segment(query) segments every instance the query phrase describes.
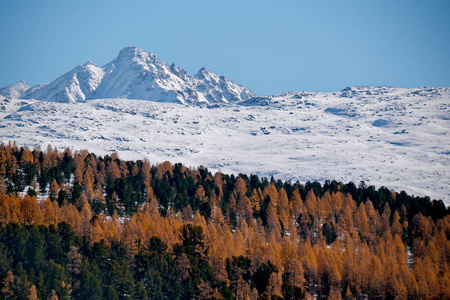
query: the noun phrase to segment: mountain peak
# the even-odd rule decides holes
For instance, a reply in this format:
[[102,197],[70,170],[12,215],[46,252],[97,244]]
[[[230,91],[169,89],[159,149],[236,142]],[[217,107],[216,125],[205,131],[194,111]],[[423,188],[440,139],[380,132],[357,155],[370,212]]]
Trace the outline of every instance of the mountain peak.
[[210,70],[204,67],[200,68],[200,69],[195,76],[197,78],[203,80],[207,78],[208,77],[219,77],[218,75],[214,73]]
[[133,46],[129,46],[124,48],[119,52],[119,56],[128,55],[135,55],[136,53],[145,52],[141,49]]
[[97,67],[92,61],[89,61],[85,63],[81,66],[84,67],[88,67],[92,66]]
[[132,46],[134,47],[126,47],[122,49],[119,53],[117,57],[118,60],[123,59],[129,59],[133,60],[136,58],[140,59],[144,59],[144,60],[149,58],[152,60],[158,60],[158,58],[155,54],[151,53],[149,53],[139,48]]

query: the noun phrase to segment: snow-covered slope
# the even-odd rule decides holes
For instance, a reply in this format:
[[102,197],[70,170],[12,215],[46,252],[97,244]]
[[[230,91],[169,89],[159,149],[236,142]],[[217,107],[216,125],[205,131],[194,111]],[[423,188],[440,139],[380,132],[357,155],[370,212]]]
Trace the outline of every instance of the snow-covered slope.
[[27,83],[23,81],[19,81],[19,82],[14,83],[0,89],[0,95],[4,96],[5,97],[13,98],[18,99],[16,98],[21,98],[24,93],[30,88],[27,84]]
[[[86,149],[101,154],[117,151],[121,157],[128,159],[148,158],[152,163],[166,161],[181,162],[190,166],[203,166],[229,173],[255,173],[259,175],[301,181],[314,180],[365,181],[368,185],[383,186],[416,195],[427,195],[433,198],[442,199],[450,205],[450,141],[449,137],[450,121],[450,88],[427,88],[407,89],[383,87],[358,87],[332,93],[291,92],[274,96],[253,98],[236,104],[216,106],[206,105],[189,106],[138,100],[110,99],[91,100],[84,103],[72,104],[12,99],[0,101],[5,110],[0,112],[0,140],[4,142],[15,140],[18,144],[39,145],[43,150],[49,144],[63,148]],[[177,70],[172,65],[171,75]]]
[[88,62],[83,65],[78,66],[55,80],[49,84],[36,89],[33,91],[27,91],[26,98],[36,99],[46,101],[69,103],[83,102],[90,97],[90,96],[96,89],[102,80],[104,73],[103,69],[98,67],[91,62]]
[[136,47],[127,47],[122,50],[116,58],[102,68],[98,67],[91,62],[78,66],[47,85],[41,85],[30,88],[23,81],[13,84],[0,90],[0,94],[13,98],[25,98],[46,101],[68,103],[83,102],[90,99],[113,98],[121,98],[136,99],[187,104],[210,103],[222,103],[235,102],[249,99],[255,95],[248,89],[232,82],[223,76],[219,76],[206,69],[201,69],[196,76],[191,76],[182,69],[174,65],[170,66],[159,60],[155,54],[148,53]]

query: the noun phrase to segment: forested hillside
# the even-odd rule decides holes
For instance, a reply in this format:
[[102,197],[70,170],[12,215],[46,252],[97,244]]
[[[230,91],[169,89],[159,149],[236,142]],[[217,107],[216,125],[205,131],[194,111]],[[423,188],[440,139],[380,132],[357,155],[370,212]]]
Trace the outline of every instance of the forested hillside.
[[212,174],[205,167],[193,168],[167,162],[152,166],[148,161],[123,161],[115,154],[102,157],[86,151],[60,151],[50,146],[44,151],[10,144],[0,146],[0,298],[8,299],[305,299],[315,296],[321,299],[450,299],[450,211],[442,202],[366,185],[328,181],[324,184],[309,182],[303,184],[245,175]]

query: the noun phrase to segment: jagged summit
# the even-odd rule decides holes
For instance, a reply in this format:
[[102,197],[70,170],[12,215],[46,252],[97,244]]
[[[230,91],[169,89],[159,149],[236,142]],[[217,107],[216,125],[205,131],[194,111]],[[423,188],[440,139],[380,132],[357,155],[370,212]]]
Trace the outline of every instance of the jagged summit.
[[189,98],[186,92],[189,88],[189,82],[173,73],[168,65],[160,60],[156,55],[149,53],[135,47],[127,47],[121,51],[115,59],[103,67],[105,73],[105,77],[91,98],[124,98],[148,100],[163,102],[173,102],[186,103],[193,102],[197,99]]
[[203,77],[209,73],[211,73],[211,71],[205,67],[202,67],[202,69],[201,67],[195,76],[198,78],[205,78]]
[[173,64],[169,66],[155,55],[136,47],[126,47],[120,51],[117,57],[103,67],[99,67],[90,61],[76,67],[58,78],[49,84],[29,87],[22,81],[0,89],[0,94],[13,98],[31,98],[44,101],[74,103],[92,99],[119,98],[149,100],[159,102],[172,102],[186,104],[209,103],[225,103],[242,101],[255,96],[249,89],[234,83],[223,76],[218,75],[203,67],[195,76],[190,75],[183,69]]
[[117,63],[121,63],[139,65],[143,66],[151,64],[160,64],[161,62],[155,54],[146,52],[140,48],[134,47],[126,47],[120,51],[117,57],[110,63],[104,66],[106,67],[111,64]]
[[119,53],[117,57],[117,58],[126,57],[133,57],[145,55],[151,55],[155,56],[154,54],[148,53],[141,49],[137,47],[133,46],[130,46],[123,48]]

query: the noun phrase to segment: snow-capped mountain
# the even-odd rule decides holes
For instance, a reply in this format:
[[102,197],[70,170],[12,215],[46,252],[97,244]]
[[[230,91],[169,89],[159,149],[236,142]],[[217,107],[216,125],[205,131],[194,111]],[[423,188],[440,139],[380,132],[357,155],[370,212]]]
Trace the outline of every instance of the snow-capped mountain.
[[[226,173],[244,173],[303,182],[310,180],[336,180],[346,182],[352,181],[357,184],[361,181],[377,187],[384,186],[411,194],[441,199],[450,205],[450,169],[450,142],[449,138],[450,120],[450,88],[423,88],[407,89],[387,87],[349,87],[339,92],[331,93],[291,92],[272,96],[258,97],[226,105],[182,105],[175,103],[159,103],[152,101],[120,99],[100,99],[77,103],[75,110],[73,104],[0,98],[0,142],[16,141],[20,145],[39,146],[44,149],[50,144],[59,148],[86,149],[100,155],[116,152],[124,159],[137,159],[146,158],[155,163],[166,161],[181,162],[189,166],[203,165],[213,171],[220,170]],[[170,74],[178,73],[177,78],[193,80],[190,76],[172,65]]]
[[91,62],[88,62],[83,65],[78,66],[55,80],[49,84],[36,89],[35,90],[26,92],[26,98],[55,102],[70,103],[82,102],[90,98],[91,95],[96,89],[102,80],[104,73],[103,69],[98,67]]
[[30,89],[26,82],[22,81],[21,81],[14,83],[0,89],[0,95],[2,95],[6,97],[15,99],[22,98],[26,91]]
[[148,53],[136,47],[128,47],[123,49],[115,59],[101,68],[91,62],[78,66],[47,85],[41,85],[30,88],[23,82],[13,84],[0,90],[0,94],[13,98],[24,98],[45,101],[68,103],[82,102],[93,99],[116,98],[136,99],[187,104],[208,103],[226,103],[247,100],[255,95],[248,89],[232,82],[223,76],[219,76],[208,70],[203,68],[194,77],[175,65],[170,66],[163,62],[154,54]]
[[105,76],[102,82],[94,93],[92,98],[124,98],[149,100],[161,102],[177,102],[181,103],[192,102],[196,102],[198,97],[193,92],[189,92],[192,86],[188,76],[185,80],[173,73],[167,64],[159,60],[157,56],[134,47],[127,47],[121,51],[116,59],[104,66]]

